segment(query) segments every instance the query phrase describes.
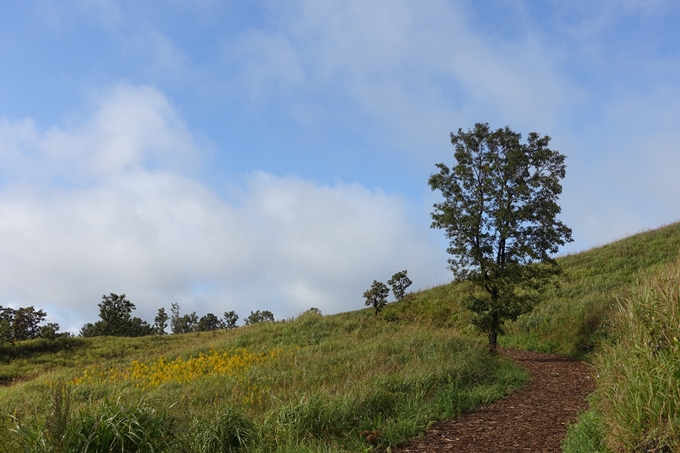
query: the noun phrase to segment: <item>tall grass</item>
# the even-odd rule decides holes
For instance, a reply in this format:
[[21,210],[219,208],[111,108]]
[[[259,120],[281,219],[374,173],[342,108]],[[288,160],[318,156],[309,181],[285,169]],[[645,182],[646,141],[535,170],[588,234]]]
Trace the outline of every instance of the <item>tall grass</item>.
[[593,401],[594,408],[600,413],[604,422],[607,443],[613,451],[654,451],[663,452],[680,451],[680,260],[668,265],[652,277],[640,282],[630,296],[622,300],[617,309],[615,337],[612,345],[604,345],[595,362],[599,375]]
[[[46,368],[50,355],[16,358],[28,372],[12,385],[0,388],[0,451],[14,452],[105,451],[158,451],[193,452],[252,451],[258,452],[313,451],[363,451],[378,444],[386,448],[422,431],[430,422],[452,416],[505,395],[527,379],[525,372],[501,358],[489,356],[481,342],[461,336],[454,329],[389,322],[366,311],[331,316],[310,313],[285,322],[259,324],[230,331],[135,339],[91,338]],[[0,367],[13,367],[12,361]]]

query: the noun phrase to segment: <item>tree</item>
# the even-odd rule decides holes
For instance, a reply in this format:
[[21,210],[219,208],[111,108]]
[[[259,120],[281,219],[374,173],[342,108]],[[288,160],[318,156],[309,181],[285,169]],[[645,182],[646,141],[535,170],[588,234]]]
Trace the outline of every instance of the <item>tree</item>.
[[14,318],[12,324],[13,333],[15,340],[24,340],[37,338],[40,334],[40,329],[39,324],[44,321],[47,315],[43,310],[35,310],[33,306],[28,307],[24,307],[14,310]]
[[205,316],[201,317],[197,325],[197,331],[212,331],[222,329],[224,328],[224,325],[220,319],[215,315],[211,313],[207,313]]
[[133,337],[137,337],[153,335],[155,331],[153,326],[149,325],[147,322],[138,317],[134,317],[129,321],[127,336]]
[[79,335],[82,337],[86,338],[90,337],[101,336],[98,329],[95,326],[96,322],[95,324],[91,323],[87,323],[85,324],[84,324],[80,331]]
[[315,307],[311,307],[302,314],[310,314],[318,316],[323,316],[322,312],[319,308]]
[[258,310],[254,312],[251,311],[250,315],[244,319],[245,325],[249,325],[258,323],[263,322],[274,322],[274,317],[273,313],[267,310],[262,311]]
[[53,340],[60,336],[64,335],[58,333],[60,327],[58,323],[48,323],[40,327],[40,331],[39,336],[44,339]]
[[196,331],[199,320],[195,311],[190,314],[180,316],[180,305],[174,302],[171,306],[171,329],[174,334],[187,333]]
[[429,176],[430,189],[441,191],[445,201],[434,205],[432,228],[443,229],[450,243],[447,250],[450,255],[449,264],[456,280],[471,282],[477,290],[469,294],[465,305],[476,314],[472,322],[488,335],[490,349],[495,349],[498,334],[502,334],[503,323],[531,310],[535,304],[538,292],[551,276],[559,272],[557,264],[550,256],[558,251],[558,247],[571,241],[571,230],[556,218],[561,211],[557,201],[562,191],[560,181],[565,175],[565,157],[557,151],[547,148],[551,138],[533,132],[528,135],[526,143],[520,143],[521,135],[507,127],[492,132],[487,124],[478,123],[473,130],[451,134],[451,141],[455,148],[456,165],[450,168],[442,163],[436,165],[440,172]]
[[164,335],[166,334],[165,330],[167,326],[167,322],[169,318],[164,308],[159,308],[156,316],[154,320],[154,327],[153,327],[155,334],[160,335]]
[[387,283],[392,287],[392,290],[396,300],[398,301],[402,300],[405,294],[405,290],[413,283],[407,276],[407,271],[403,269],[403,271],[395,273],[392,277]]
[[136,337],[149,335],[153,333],[153,328],[145,321],[137,317],[132,318],[131,313],[136,308],[133,303],[126,299],[125,294],[118,295],[114,293],[102,296],[102,301],[98,305],[100,309],[100,320],[93,324],[89,323],[85,324],[81,330],[80,335],[84,337],[105,336],[119,336]]
[[366,299],[365,304],[367,306],[373,306],[376,311],[376,317],[379,313],[387,303],[387,297],[389,293],[389,289],[384,283],[374,280],[372,284],[371,288],[363,293],[363,297]]
[[99,324],[100,335],[107,336],[128,336],[130,332],[131,311],[135,309],[135,305],[125,298],[125,294],[118,295],[111,292],[109,296],[103,295],[102,302],[98,304],[100,311],[100,321],[94,324]]
[[237,327],[237,325],[236,324],[239,318],[238,314],[236,314],[234,310],[227,312],[224,313],[224,318],[223,325],[224,323],[224,328],[229,329],[233,329]]
[[11,307],[4,308],[0,305],[0,347],[2,347],[4,343],[14,343],[14,337],[12,327],[14,316],[14,311]]

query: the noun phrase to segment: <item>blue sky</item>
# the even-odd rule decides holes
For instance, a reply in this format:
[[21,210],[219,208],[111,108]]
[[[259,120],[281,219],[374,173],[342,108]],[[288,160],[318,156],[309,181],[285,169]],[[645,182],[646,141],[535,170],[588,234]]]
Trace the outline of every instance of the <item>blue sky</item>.
[[438,196],[430,192],[426,181],[437,162],[453,163],[449,132],[483,122],[552,136],[552,146],[567,156],[561,219],[573,229],[575,240],[563,252],[578,251],[679,219],[680,117],[680,5],[671,1],[604,0],[600,2],[514,1],[255,1],[171,0],[164,2],[100,0],[40,0],[2,4],[0,13],[0,305],[42,307],[67,330],[96,319],[101,294],[125,292],[143,318],[151,320],[158,308],[178,301],[184,311],[219,314],[234,309],[244,318],[251,310],[269,309],[279,318],[293,316],[314,305],[326,314],[362,308],[361,294],[374,279],[386,281],[395,272],[406,268],[418,289],[449,281],[442,234],[429,229],[429,213]]

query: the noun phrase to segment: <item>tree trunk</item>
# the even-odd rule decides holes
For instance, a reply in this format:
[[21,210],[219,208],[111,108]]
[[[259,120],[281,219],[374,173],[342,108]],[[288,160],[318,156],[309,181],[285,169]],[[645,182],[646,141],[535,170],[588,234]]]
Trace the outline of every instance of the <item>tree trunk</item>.
[[488,336],[489,342],[488,346],[491,352],[495,352],[496,351],[497,341],[497,337],[498,333],[496,329],[493,329],[488,332]]

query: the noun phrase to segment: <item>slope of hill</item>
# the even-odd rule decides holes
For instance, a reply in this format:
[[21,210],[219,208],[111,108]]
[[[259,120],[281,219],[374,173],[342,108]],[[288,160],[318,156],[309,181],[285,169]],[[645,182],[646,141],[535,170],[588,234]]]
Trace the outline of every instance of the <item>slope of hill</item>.
[[[377,318],[370,309],[324,317],[312,311],[285,322],[265,323],[228,331],[154,337],[35,340],[0,349],[0,412],[0,447],[6,451],[108,451],[113,447],[127,451],[227,451],[240,448],[249,451],[364,451],[372,446],[391,446],[422,431],[430,422],[451,416],[507,394],[527,380],[526,374],[515,365],[486,353],[483,338],[468,324],[470,314],[458,303],[471,288],[465,284],[449,284],[410,294],[402,302],[389,304]],[[599,351],[595,361],[603,372],[615,369],[611,358],[626,356],[617,348],[622,330],[620,300],[634,305],[640,287],[655,280],[677,258],[680,247],[680,224],[673,224],[577,254],[557,258],[564,271],[534,311],[505,326],[508,334],[500,338],[501,345],[580,356]],[[647,430],[634,439],[622,439],[604,429],[603,421],[624,426],[649,408],[629,408],[624,415],[603,404],[584,416],[584,422],[571,431],[573,440],[585,434],[585,449],[569,451],[593,451],[592,440],[618,447],[644,438],[647,446],[666,445]],[[619,386],[611,376],[623,372],[617,368],[599,388],[602,402]],[[640,390],[629,386],[631,401]],[[658,350],[651,351],[652,362],[660,357]]]
[[[522,316],[515,322],[508,322],[505,327],[508,334],[499,338],[499,345],[521,348],[542,352],[560,353],[575,356],[584,356],[591,352],[598,343],[609,335],[610,321],[616,301],[628,294],[633,284],[646,279],[664,265],[675,260],[680,252],[680,222],[638,234],[612,243],[576,254],[564,256],[557,259],[564,273],[556,279],[556,285],[545,292],[540,303],[532,312]],[[412,294],[402,302],[390,304],[385,308],[383,315],[384,319],[424,323],[439,327],[447,326],[470,335],[476,335],[469,323],[470,314],[459,303],[471,288],[466,284],[453,283]]]
[[16,378],[0,389],[0,451],[127,451],[220,452],[243,447],[248,451],[364,451],[372,445],[388,446],[421,432],[430,422],[450,417],[505,395],[525,382],[527,373],[512,363],[486,354],[483,343],[460,335],[451,329],[389,323],[366,311],[326,317],[310,311],[294,320],[259,324],[227,331],[135,338],[74,338],[51,344],[37,340],[19,343],[0,358],[0,373]]

